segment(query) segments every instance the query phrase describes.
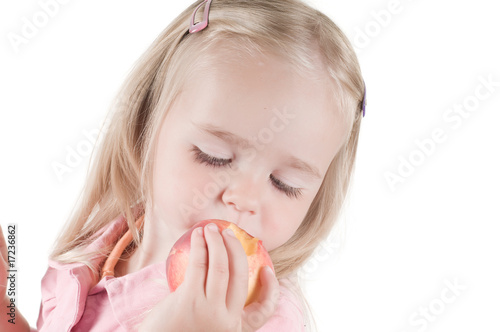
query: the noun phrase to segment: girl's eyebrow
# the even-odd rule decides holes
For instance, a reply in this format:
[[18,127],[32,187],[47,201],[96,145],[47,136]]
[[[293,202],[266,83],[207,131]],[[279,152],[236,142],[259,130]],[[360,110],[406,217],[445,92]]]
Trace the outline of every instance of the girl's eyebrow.
[[247,140],[235,134],[221,129],[211,124],[207,124],[193,123],[193,124],[204,132],[221,139],[227,142],[233,143],[235,145],[241,146],[245,148],[249,148],[253,145]]
[[294,156],[289,156],[288,159],[289,166],[312,176],[317,179],[322,179],[322,178],[317,168]]
[[[242,146],[245,148],[252,148],[252,144],[246,139],[239,136],[235,134],[221,129],[211,124],[205,123],[196,123],[192,123],[203,132],[211,135],[238,146]],[[304,161],[294,156],[288,156],[287,161],[287,166],[298,170],[302,172],[312,176],[318,179],[322,179],[319,170],[315,167]]]

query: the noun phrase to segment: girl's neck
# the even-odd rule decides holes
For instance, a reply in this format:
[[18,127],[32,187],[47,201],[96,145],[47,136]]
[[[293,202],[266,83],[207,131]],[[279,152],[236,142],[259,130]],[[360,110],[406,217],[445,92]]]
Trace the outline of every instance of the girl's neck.
[[115,277],[120,277],[140,270],[147,266],[161,262],[166,260],[171,248],[176,240],[169,238],[168,234],[172,234],[169,230],[165,229],[166,225],[156,223],[154,226],[147,214],[145,216],[143,237],[141,242],[137,248],[130,254],[124,254],[117,263],[115,267],[114,274]]

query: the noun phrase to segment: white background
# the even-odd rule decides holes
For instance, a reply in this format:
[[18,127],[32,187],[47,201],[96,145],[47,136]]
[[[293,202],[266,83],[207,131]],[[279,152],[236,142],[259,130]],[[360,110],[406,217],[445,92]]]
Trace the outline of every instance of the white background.
[[[342,1],[309,1],[331,17],[345,32],[357,48],[368,91],[367,113],[362,123],[355,180],[348,204],[336,230],[304,270],[308,297],[314,309],[320,331],[379,331],[388,332],[427,331],[500,331],[500,322],[499,213],[495,206],[499,199],[500,88],[499,84],[476,105],[472,105],[482,78],[500,82],[499,14],[491,0],[459,1],[402,0]],[[69,1],[31,38],[16,51],[8,39],[8,33],[20,34],[24,24],[42,11],[40,1],[2,1],[0,8],[0,65],[1,223],[4,233],[8,223],[17,223],[18,251],[17,304],[32,326],[36,325],[40,301],[40,282],[46,270],[50,247],[67,217],[82,187],[89,160],[87,155],[59,180],[53,169],[54,162],[65,163],[69,150],[85,144],[85,132],[99,128],[111,100],[132,65],[156,37],[192,1]],[[448,110],[465,102],[474,107],[459,124],[445,119]],[[446,139],[422,150],[415,141],[428,141],[437,129]],[[391,186],[386,178],[389,171],[403,180]],[[386,15],[377,21],[375,14],[392,8],[390,18]],[[411,160],[416,165],[412,173],[401,160]],[[457,283],[459,287],[453,291],[449,285]],[[479,88],[484,95],[489,90]]]

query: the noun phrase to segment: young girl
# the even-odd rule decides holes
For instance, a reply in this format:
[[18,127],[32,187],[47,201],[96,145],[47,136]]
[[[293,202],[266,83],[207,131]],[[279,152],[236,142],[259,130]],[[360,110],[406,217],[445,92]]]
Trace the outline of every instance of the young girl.
[[[312,329],[296,277],[297,271],[331,230],[342,206],[352,174],[361,119],[364,114],[364,85],[356,57],[346,37],[329,18],[297,0],[199,0],[183,12],[154,42],[139,61],[117,97],[109,127],[95,157],[81,200],[58,238],[42,283],[42,300],[37,331],[301,331]],[[186,279],[174,293],[169,292],[166,280],[166,259],[175,241],[197,222],[206,219],[224,219],[234,223],[262,241],[272,258],[275,270],[262,269],[259,275],[262,287],[257,301],[246,307],[248,268],[244,249],[231,232],[214,230],[209,225],[193,231]],[[17,310],[17,323],[14,327],[2,318],[2,331],[26,331],[30,328]],[[6,279],[6,250],[4,242],[2,248],[2,280]],[[6,306],[9,300],[3,287],[0,294]]]

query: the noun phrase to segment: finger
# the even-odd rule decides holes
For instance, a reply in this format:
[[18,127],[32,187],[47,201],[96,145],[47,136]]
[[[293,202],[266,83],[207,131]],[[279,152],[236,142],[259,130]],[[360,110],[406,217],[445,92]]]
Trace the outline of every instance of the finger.
[[244,306],[248,293],[248,263],[246,254],[239,240],[234,235],[234,231],[227,229],[222,232],[228,254],[229,266],[229,280],[226,301],[226,305],[229,312],[235,314],[240,313]]
[[245,326],[249,326],[253,329],[257,329],[263,326],[275,312],[280,296],[279,283],[271,269],[263,268],[260,272],[260,278],[262,285],[261,292],[257,301],[252,303],[244,308],[243,318]]
[[279,288],[279,283],[272,270],[269,266],[266,266],[260,270],[260,278],[262,285],[261,293],[259,296],[258,302],[263,303],[267,301],[271,301],[272,303],[277,304],[278,302],[280,293]]
[[219,232],[217,225],[211,223],[205,226],[205,238],[207,243],[209,267],[207,277],[206,290],[207,300],[216,302],[219,305],[225,305],[226,296],[229,278],[228,255],[224,242]]
[[269,313],[269,317],[273,314],[276,308],[280,295],[279,283],[273,272],[271,268],[266,266],[262,268],[259,275],[262,286],[257,303],[261,307],[260,310],[264,310]]
[[200,227],[194,229],[191,235],[191,247],[188,261],[188,265],[185,276],[185,280],[181,285],[193,290],[197,294],[205,294],[205,286],[208,263],[207,250],[202,228]]

